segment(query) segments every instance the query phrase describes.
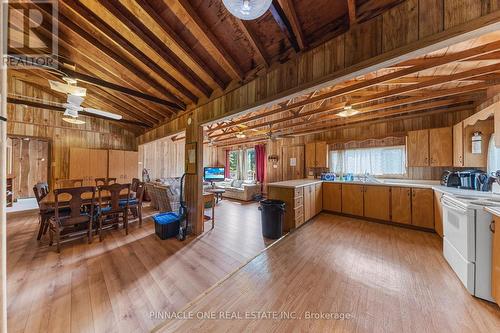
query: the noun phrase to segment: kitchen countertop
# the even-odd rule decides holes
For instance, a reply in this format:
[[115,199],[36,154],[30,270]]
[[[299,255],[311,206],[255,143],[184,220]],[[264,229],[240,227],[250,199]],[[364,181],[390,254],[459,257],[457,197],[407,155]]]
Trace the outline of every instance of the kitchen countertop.
[[492,213],[492,214],[500,217],[500,207],[494,207],[488,206],[484,208],[486,211]]
[[364,181],[325,181],[318,179],[298,179],[300,180],[280,181],[282,182],[269,183],[268,186],[276,187],[291,188],[296,188],[310,185],[318,183],[328,183],[351,184],[359,185],[378,186],[399,186],[404,187],[427,188],[432,188],[437,185],[439,185],[439,181],[411,180],[404,180],[382,179],[378,182]]
[[439,185],[440,186],[433,186],[432,189],[439,192],[452,195],[455,196],[467,196],[479,198],[500,198],[500,194],[490,192],[486,192],[466,189],[461,189],[452,187],[448,187]]
[[275,187],[290,188],[297,188],[315,184],[317,183],[321,183],[324,181],[317,179],[297,179],[299,180],[294,180],[284,181],[272,183],[267,184],[267,186]]

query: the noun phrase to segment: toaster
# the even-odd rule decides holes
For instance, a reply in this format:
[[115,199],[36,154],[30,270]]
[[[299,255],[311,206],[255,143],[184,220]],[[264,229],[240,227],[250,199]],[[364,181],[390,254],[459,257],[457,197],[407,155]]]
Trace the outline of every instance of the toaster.
[[451,187],[459,187],[461,184],[460,175],[456,172],[447,170],[442,174],[440,184],[444,186]]

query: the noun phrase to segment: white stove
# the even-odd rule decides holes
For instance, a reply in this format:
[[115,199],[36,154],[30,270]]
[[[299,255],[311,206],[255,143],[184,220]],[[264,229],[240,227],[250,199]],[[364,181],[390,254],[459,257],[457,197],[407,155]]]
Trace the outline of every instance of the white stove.
[[492,214],[484,210],[485,206],[500,206],[500,201],[482,198],[445,194],[441,199],[443,207],[443,255],[463,284],[472,295],[486,300],[493,301],[491,294],[492,233],[490,229],[490,225],[493,219]]

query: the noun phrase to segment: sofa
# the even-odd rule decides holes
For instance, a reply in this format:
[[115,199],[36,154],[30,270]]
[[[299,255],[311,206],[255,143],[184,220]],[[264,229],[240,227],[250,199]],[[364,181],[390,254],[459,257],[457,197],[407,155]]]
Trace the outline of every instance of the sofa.
[[225,181],[216,183],[216,188],[220,189],[224,189],[226,191],[221,195],[225,198],[229,198],[244,201],[249,201],[253,200],[255,196],[261,194],[261,185],[255,181],[245,181],[241,180],[225,179]]

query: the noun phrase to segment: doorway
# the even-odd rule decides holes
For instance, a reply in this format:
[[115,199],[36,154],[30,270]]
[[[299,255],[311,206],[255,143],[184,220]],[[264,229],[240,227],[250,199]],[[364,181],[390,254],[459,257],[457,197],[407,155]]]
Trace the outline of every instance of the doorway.
[[49,182],[50,150],[50,144],[48,140],[30,137],[10,136],[7,140],[7,173],[12,182],[12,196],[13,206],[23,207],[29,209],[36,208],[36,200],[32,189],[35,184],[39,182]]

